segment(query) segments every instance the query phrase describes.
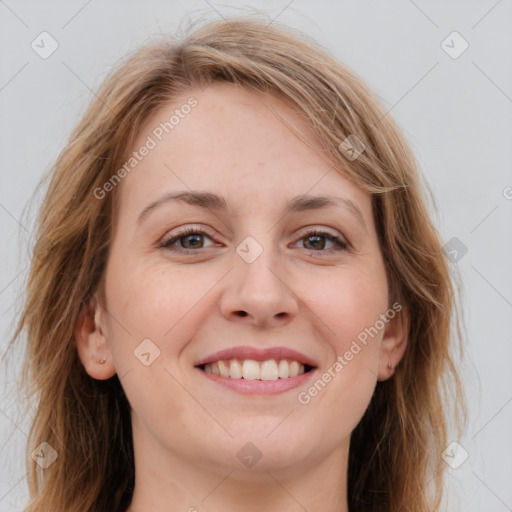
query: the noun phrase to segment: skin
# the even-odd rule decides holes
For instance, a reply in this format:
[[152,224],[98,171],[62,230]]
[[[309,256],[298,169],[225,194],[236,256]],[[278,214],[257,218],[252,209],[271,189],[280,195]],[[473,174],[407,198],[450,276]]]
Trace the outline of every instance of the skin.
[[[104,380],[117,373],[131,405],[136,471],[135,492],[128,512],[275,510],[290,512],[308,510],[347,511],[347,466],[350,435],[366,410],[378,380],[388,379],[404,353],[407,340],[403,313],[390,321],[306,406],[298,402],[297,394],[307,389],[345,353],[358,335],[388,310],[388,283],[372,215],[371,196],[343,177],[312,147],[318,142],[300,117],[281,99],[219,82],[204,89],[192,89],[153,115],[144,126],[133,148],[139,148],[154,129],[193,95],[199,103],[122,181],[112,246],[102,285],[89,309],[77,321],[76,340],[81,361],[91,377]],[[272,397],[242,395],[209,381],[193,364],[201,358],[219,350],[239,345],[292,347],[318,361],[316,377],[303,386]],[[179,202],[166,202],[150,210],[139,224],[136,219],[144,208],[167,192],[205,190],[225,197],[229,209],[222,213]],[[360,211],[364,226],[348,208],[337,206],[283,215],[282,210],[293,197],[304,194],[348,198]],[[208,236],[182,238],[173,244],[189,252],[183,255],[160,244],[186,226],[203,229]],[[264,251],[253,263],[247,263],[235,250],[247,236],[253,237]],[[143,339],[151,339],[161,354],[147,367],[133,353]],[[251,469],[243,466],[236,453],[250,441],[263,456]],[[349,241],[349,250],[339,248],[327,238],[313,241],[305,234],[309,226]],[[277,118],[276,111],[308,140],[308,146]]]

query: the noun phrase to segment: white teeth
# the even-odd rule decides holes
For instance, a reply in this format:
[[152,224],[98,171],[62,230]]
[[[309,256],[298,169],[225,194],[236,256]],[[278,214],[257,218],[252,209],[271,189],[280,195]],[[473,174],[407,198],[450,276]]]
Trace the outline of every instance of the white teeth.
[[230,361],[221,360],[204,365],[204,372],[216,375],[237,379],[274,381],[280,378],[284,379],[301,375],[305,372],[305,366],[297,361],[280,360],[279,362],[273,359],[267,360],[262,362],[249,359],[240,362],[234,358]]
[[289,372],[289,365],[287,361],[282,359],[279,363],[279,368],[278,372],[279,378],[283,378],[282,379],[290,377]]
[[242,365],[236,360],[232,360],[230,364],[230,373],[229,375],[231,378],[238,379],[242,378],[242,373],[243,375],[242,369]]
[[263,362],[261,366],[261,380],[276,381],[279,377],[277,364],[275,360],[269,360]]
[[242,367],[243,374],[243,378],[247,380],[253,380],[260,379],[260,366],[258,362],[253,360],[247,359],[249,360],[244,360]]
[[292,377],[296,377],[299,373],[299,363],[296,361],[292,361],[290,364],[289,368],[290,368],[289,372],[290,372],[289,376]]
[[228,365],[223,361],[218,361],[218,365],[221,377],[229,377],[230,369]]

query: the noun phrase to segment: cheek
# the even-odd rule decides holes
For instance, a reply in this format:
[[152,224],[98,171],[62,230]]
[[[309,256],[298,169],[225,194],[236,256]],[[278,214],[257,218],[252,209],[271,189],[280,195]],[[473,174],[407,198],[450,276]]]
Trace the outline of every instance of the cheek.
[[199,277],[192,267],[188,268],[175,266],[171,269],[166,261],[149,265],[141,264],[123,267],[119,266],[112,270],[106,284],[110,292],[108,296],[112,314],[116,313],[131,334],[133,338],[148,337],[162,342],[175,332],[180,331],[185,323],[181,321],[195,311],[200,305],[201,300],[215,284],[219,280],[205,272]]
[[[327,279],[317,281],[315,288],[304,294],[314,312],[321,320],[326,329],[326,335],[337,354],[342,354],[349,349],[352,341],[357,339],[359,335],[375,325],[381,314],[385,313],[388,307],[387,300],[387,283],[384,270],[379,264],[369,270],[345,269],[329,275]],[[378,341],[382,336],[379,332]],[[364,339],[364,334],[359,337]]]
[[133,410],[139,421],[144,421],[147,429],[151,430],[162,424],[162,418],[169,418],[173,421],[165,421],[166,435],[179,436],[183,425],[183,418],[191,417],[189,424],[200,423],[204,419],[190,396],[177,382],[184,380],[176,364],[181,351],[193,337],[199,323],[197,315],[201,312],[201,299],[218,280],[205,276],[199,280],[191,268],[186,270],[163,268],[165,264],[133,265],[125,262],[109,266],[106,279],[107,301],[109,312],[109,337],[116,371]]
[[319,336],[330,345],[331,360],[327,364],[327,368],[322,368],[314,385],[305,391],[300,402],[322,410],[329,410],[336,420],[332,422],[333,435],[347,435],[355,427],[366,410],[376,385],[378,368],[383,331],[380,316],[387,312],[387,286],[383,267],[377,266],[370,272],[341,271],[335,275],[331,275],[328,283],[321,281],[309,294],[309,305],[320,321],[316,324],[320,330]]

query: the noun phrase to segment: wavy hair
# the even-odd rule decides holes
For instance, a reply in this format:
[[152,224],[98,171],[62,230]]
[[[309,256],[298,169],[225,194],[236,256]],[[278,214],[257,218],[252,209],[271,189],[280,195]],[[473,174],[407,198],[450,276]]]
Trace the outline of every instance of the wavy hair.
[[[74,340],[74,329],[80,312],[93,295],[104,272],[110,246],[117,189],[98,200],[93,192],[107,182],[118,170],[146,118],[189,88],[223,82],[278,96],[291,103],[319,138],[319,151],[331,159],[334,169],[372,195],[373,213],[390,285],[390,303],[396,299],[405,305],[410,317],[407,349],[392,378],[378,384],[364,416],[351,435],[348,476],[348,499],[350,512],[430,512],[439,510],[444,486],[444,463],[440,455],[447,444],[448,410],[462,421],[465,412],[462,388],[454,361],[462,346],[455,282],[438,233],[431,220],[417,163],[402,133],[375,95],[359,77],[304,34],[260,20],[239,18],[200,24],[179,37],[165,38],[144,46],[125,58],[103,83],[50,171],[45,196],[36,225],[36,240],[21,313],[10,346],[24,334],[25,357],[20,381],[26,398],[36,402],[27,448],[30,500],[24,512],[60,511],[73,512],[125,512],[132,497],[135,473],[129,405],[117,375],[103,382],[90,377],[80,362]],[[58,452],[58,462],[43,470],[28,455],[44,440]],[[365,148],[357,159],[349,159],[339,147],[352,134]]]

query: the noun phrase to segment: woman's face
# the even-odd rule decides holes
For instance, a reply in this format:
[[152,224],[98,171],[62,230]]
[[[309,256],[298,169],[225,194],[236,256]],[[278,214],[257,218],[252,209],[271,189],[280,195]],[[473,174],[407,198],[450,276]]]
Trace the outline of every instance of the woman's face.
[[[290,474],[312,464],[346,458],[350,434],[366,410],[378,379],[387,379],[403,351],[396,320],[390,322],[386,274],[373,220],[370,195],[341,176],[326,159],[305,144],[269,109],[269,105],[315,145],[314,138],[301,118],[281,100],[219,82],[203,90],[193,89],[152,116],[143,127],[134,147],[138,161],[119,185],[119,205],[104,283],[104,299],[97,317],[110,355],[100,371],[88,367],[89,374],[103,379],[117,372],[131,406],[136,460],[145,457],[164,465],[180,461],[183,472],[198,467],[226,474],[228,470],[253,472],[289,468]],[[286,372],[302,371],[295,361],[315,366],[313,370],[286,379]],[[209,368],[197,366],[207,360],[213,363]]]

